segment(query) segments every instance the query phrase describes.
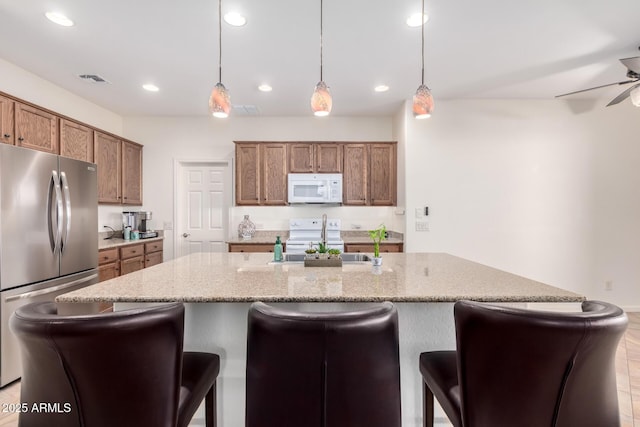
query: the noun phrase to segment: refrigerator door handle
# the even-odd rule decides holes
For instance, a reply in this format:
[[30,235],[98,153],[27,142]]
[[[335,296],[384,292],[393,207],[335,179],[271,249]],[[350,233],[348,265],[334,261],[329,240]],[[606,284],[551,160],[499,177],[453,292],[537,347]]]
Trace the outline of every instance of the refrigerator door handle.
[[39,290],[16,295],[10,296],[6,298],[6,302],[9,302],[21,299],[30,299],[38,296],[56,292],[64,290],[78,285],[85,282],[89,282],[98,277],[98,274],[92,274],[92,275],[79,279],[60,285]]
[[68,241],[69,232],[71,225],[71,207],[70,194],[67,177],[64,171],[61,171],[60,174],[61,181],[61,185],[64,197],[65,218],[64,223],[64,236],[62,239],[60,246],[61,253],[63,254]]
[[[63,225],[62,220],[63,211],[62,196],[60,185],[60,181],[56,170],[52,171],[52,184],[50,188],[50,201],[53,196],[55,196],[55,207],[52,207],[53,203],[49,203],[50,215],[49,222],[50,240],[52,244],[52,251],[54,255],[58,252],[61,239]],[[53,234],[53,229],[55,226],[55,237]],[[55,191],[55,195],[52,193]]]

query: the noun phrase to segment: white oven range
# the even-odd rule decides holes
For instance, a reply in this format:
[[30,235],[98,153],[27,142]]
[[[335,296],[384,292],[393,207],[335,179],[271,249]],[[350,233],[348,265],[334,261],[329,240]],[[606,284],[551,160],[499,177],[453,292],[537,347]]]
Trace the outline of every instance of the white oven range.
[[[322,238],[322,218],[308,218],[304,219],[290,219],[289,224],[289,237],[286,241],[286,253],[302,254],[311,247],[318,249],[318,244]],[[326,224],[326,239],[328,248],[338,249],[344,253],[344,241],[340,238],[341,219],[327,219]]]

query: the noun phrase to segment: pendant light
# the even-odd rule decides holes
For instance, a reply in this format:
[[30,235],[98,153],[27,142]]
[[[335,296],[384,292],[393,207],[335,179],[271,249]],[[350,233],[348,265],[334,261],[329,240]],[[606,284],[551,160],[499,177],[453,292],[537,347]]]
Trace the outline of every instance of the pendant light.
[[311,108],[315,115],[320,117],[329,115],[332,107],[332,99],[329,88],[323,80],[323,0],[320,0],[320,4],[321,8],[320,13],[320,80],[317,84],[311,98]]
[[222,67],[221,68],[222,50],[222,42],[221,38],[222,34],[222,27],[221,0],[218,0],[218,15],[219,37],[219,80],[212,91],[209,101],[209,108],[212,115],[217,118],[227,118],[231,109],[230,98],[228,91],[222,83],[221,73]]
[[413,112],[415,118],[420,119],[429,118],[434,108],[434,101],[430,90],[424,83],[424,0],[422,0],[421,39],[421,56],[422,54],[421,84],[416,91],[415,95],[413,97]]

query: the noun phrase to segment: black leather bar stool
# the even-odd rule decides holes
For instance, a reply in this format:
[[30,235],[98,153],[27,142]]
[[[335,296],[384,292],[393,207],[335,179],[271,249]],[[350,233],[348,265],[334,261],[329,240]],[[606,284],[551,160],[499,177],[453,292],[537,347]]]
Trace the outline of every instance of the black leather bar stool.
[[487,304],[462,301],[456,303],[454,309],[456,329],[457,351],[441,351],[422,353],[419,362],[424,385],[424,426],[433,426],[433,395],[437,398],[453,425],[457,427],[498,427],[507,426],[530,427],[611,427],[620,425],[616,383],[615,356],[618,343],[627,326],[628,318],[621,309],[605,302],[587,301],[582,304],[582,313],[558,313],[501,307]]
[[249,310],[246,391],[246,427],[401,427],[399,354],[397,313],[393,304],[386,302],[371,308],[345,312],[307,313],[284,310],[260,303],[254,303]]
[[219,356],[211,353],[183,352],[183,338],[184,306],[178,303],[88,316],[58,316],[55,303],[30,303],[17,309],[11,318],[10,325],[20,342],[22,359],[21,402],[31,409],[33,404],[45,403],[53,405],[41,411],[28,410],[19,414],[19,424],[24,427],[124,427],[129,426],[186,427],[202,401],[206,398],[206,427],[215,427],[216,381],[219,371]]

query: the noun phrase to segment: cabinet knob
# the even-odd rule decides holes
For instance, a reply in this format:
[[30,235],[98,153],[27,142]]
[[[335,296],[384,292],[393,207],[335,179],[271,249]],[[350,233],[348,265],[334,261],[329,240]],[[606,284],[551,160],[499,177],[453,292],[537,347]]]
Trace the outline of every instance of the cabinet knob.
[[188,233],[183,233],[182,237],[186,238],[190,236],[190,234]]
[[8,138],[12,135],[9,134],[4,134],[4,138]]
[[21,142],[25,140],[24,139],[23,137],[19,137],[18,140],[19,141]]

